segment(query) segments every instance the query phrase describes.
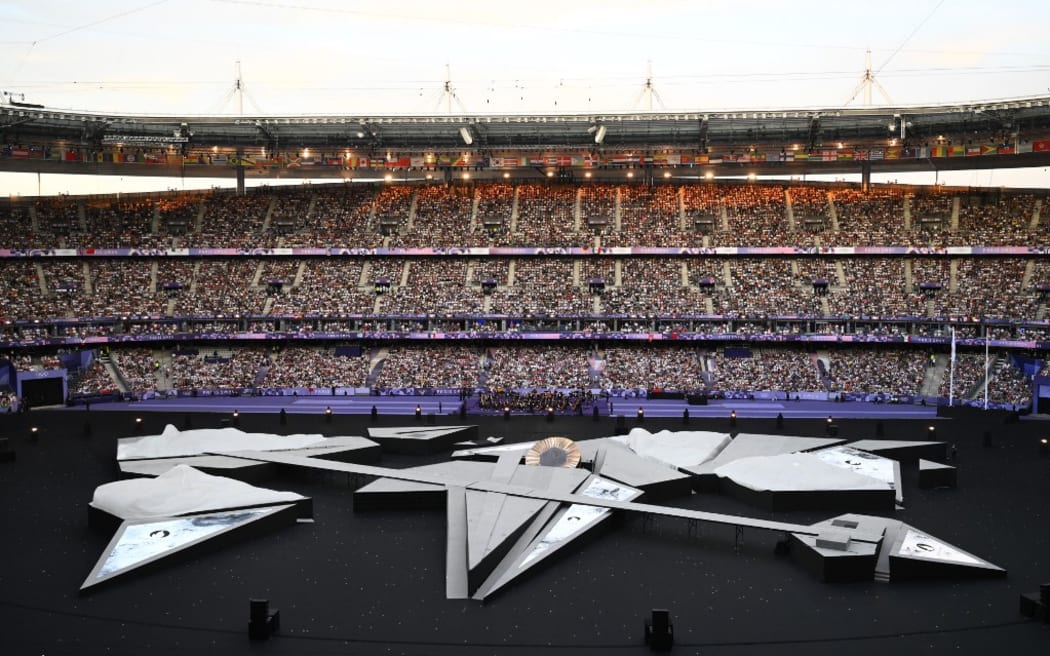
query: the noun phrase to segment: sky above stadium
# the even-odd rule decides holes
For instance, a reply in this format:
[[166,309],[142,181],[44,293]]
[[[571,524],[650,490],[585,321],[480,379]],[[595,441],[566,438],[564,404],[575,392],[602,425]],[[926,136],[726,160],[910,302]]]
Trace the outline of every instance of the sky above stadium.
[[[49,107],[135,113],[225,114],[341,113],[345,114],[530,113],[792,107],[861,105],[864,93],[854,95],[865,68],[865,51],[871,49],[871,67],[878,85],[872,92],[873,105],[903,105],[1008,98],[1050,94],[1050,3],[1044,1],[892,0],[843,2],[728,0],[586,0],[515,3],[467,0],[445,3],[404,0],[394,3],[321,0],[100,0],[78,3],[50,0],[7,0],[0,3],[0,90]],[[245,94],[233,93],[239,63]],[[649,70],[653,95],[643,92]],[[442,93],[447,79],[455,95]]]

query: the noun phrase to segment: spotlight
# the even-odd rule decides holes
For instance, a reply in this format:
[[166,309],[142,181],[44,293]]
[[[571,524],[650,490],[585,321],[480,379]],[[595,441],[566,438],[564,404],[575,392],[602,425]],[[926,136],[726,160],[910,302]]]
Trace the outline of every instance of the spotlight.
[[509,420],[511,415],[510,409],[509,406],[504,406],[503,411],[503,416],[505,420]]
[[332,418],[333,412],[330,406],[326,406],[325,411],[325,421],[327,422],[331,422]]
[[930,438],[935,438],[936,436],[936,427],[932,425],[929,425],[927,433]]
[[602,144],[606,136],[607,130],[606,125],[599,125],[595,133],[594,140],[596,144]]
[[238,410],[234,410],[232,414],[233,424],[236,426],[240,425],[239,424],[239,412]]
[[414,413],[416,418],[418,419],[422,416],[422,411],[421,406],[417,404],[415,407]]
[[553,421],[554,417],[554,411],[553,407],[549,406],[546,409],[546,416],[548,421]]
[[39,434],[39,428],[36,426],[32,426],[30,429],[30,438],[34,441],[38,440]]
[[1045,437],[1040,440],[1040,451],[1041,455],[1045,456],[1050,454],[1050,440]]
[[643,407],[639,407],[637,411],[637,421],[641,422],[642,421],[644,420],[644,409]]
[[460,135],[463,141],[466,145],[471,145],[473,142],[473,137],[469,129],[464,126],[459,129]]
[[730,427],[736,427],[737,423],[737,415],[735,411],[736,410],[732,410],[729,416],[729,423]]

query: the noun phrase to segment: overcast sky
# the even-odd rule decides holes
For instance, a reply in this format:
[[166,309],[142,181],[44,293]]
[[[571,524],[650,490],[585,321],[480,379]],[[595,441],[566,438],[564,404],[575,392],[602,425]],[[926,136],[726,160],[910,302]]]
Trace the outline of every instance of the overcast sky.
[[[408,0],[387,3],[320,0],[94,0],[90,2],[4,0],[0,5],[0,89],[52,107],[135,113],[236,114],[240,111],[233,89],[240,61],[244,114],[325,113],[366,114],[448,112],[450,99],[442,94],[447,69],[455,95],[451,102],[453,113],[595,112],[656,108],[706,110],[732,108],[843,106],[849,102],[865,68],[865,49],[869,49],[877,83],[873,103],[902,105],[1019,97],[1050,94],[1050,1],[892,0],[839,2],[730,0],[567,0],[520,3],[466,0],[445,3]],[[0,193],[36,193],[13,183],[0,179]],[[642,93],[651,66],[653,96]]]

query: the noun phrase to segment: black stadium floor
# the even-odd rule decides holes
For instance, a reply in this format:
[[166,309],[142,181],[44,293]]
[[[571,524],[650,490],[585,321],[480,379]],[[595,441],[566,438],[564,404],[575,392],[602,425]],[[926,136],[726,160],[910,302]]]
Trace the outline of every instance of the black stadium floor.
[[[1039,654],[1050,649],[1050,626],[1020,617],[1017,597],[1050,580],[1050,458],[1040,455],[1039,438],[1050,434],[1050,421],[1007,422],[999,414],[938,421],[938,437],[958,445],[959,489],[919,491],[914,467],[904,467],[906,508],[894,516],[1009,570],[1005,579],[936,582],[823,584],[773,550],[779,536],[749,529],[738,552],[731,528],[706,528],[691,536],[684,523],[660,518],[650,525],[634,516],[483,603],[444,599],[445,517],[442,511],[386,511],[355,514],[347,482],[310,473],[265,484],[314,497],[316,523],[299,525],[139,576],[81,598],[77,591],[111,536],[89,531],[86,508],[95,487],[116,478],[115,437],[133,434],[132,413],[35,410],[27,416],[0,416],[0,431],[12,441],[18,461],[0,465],[0,655],[119,654],[399,654],[420,655],[559,654],[643,654],[642,621],[655,606],[671,609],[679,654]],[[483,436],[504,435],[512,441],[560,434],[581,439],[615,433],[611,418],[513,418],[469,417]],[[242,415],[243,430],[364,434],[367,416],[338,416],[329,424],[320,417],[291,415],[283,428],[272,414]],[[671,503],[695,508],[808,523],[835,513],[790,513],[774,515],[716,495],[695,495]],[[281,612],[282,632],[266,643],[249,643],[246,630],[249,597],[264,597]],[[925,439],[928,421],[884,421],[886,438]],[[840,437],[874,438],[874,420],[841,420]],[[182,427],[185,414],[146,413],[144,432],[159,432],[168,421]],[[784,434],[823,435],[823,420],[788,420]],[[740,419],[740,432],[776,432],[773,419]],[[435,459],[385,455],[381,464],[401,468]],[[727,420],[693,420],[689,427],[728,431]],[[192,415],[193,427],[219,426],[218,415]],[[682,420],[646,420],[649,430],[682,427]],[[409,425],[412,417],[380,417],[380,425]],[[982,445],[984,431],[992,431],[993,448]],[[28,437],[30,424],[41,427],[38,440]]]

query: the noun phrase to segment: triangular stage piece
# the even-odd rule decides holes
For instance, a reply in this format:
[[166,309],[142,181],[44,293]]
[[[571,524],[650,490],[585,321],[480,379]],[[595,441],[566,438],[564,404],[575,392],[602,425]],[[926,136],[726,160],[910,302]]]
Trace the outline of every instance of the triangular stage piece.
[[141,571],[162,560],[178,555],[185,556],[199,551],[200,545],[215,547],[226,542],[223,538],[241,538],[277,526],[291,524],[297,520],[294,505],[283,505],[271,507],[244,509],[203,514],[194,516],[132,521],[124,521],[80,589],[83,592],[109,582],[132,571]]
[[1005,576],[1006,570],[965,551],[945,541],[925,533],[911,526],[903,525],[892,545],[889,545],[889,561],[892,580],[903,580],[933,578],[969,578]]
[[501,444],[497,446],[487,446],[457,450],[452,453],[452,458],[468,458],[487,461],[496,461],[502,454],[510,452],[519,452],[523,455],[536,444],[536,441],[506,444]]
[[545,504],[545,500],[510,496],[497,493],[466,490],[467,512],[467,538],[468,568],[472,573],[478,570],[484,570],[482,578],[487,575],[498,560],[502,558],[515,539]]
[[700,477],[700,489],[717,490],[717,477],[713,471],[721,466],[742,458],[761,456],[770,456],[809,451],[841,444],[845,440],[834,438],[825,438],[742,433],[737,435],[714,457],[697,466],[684,468],[689,472]]
[[892,459],[867,451],[855,448],[849,445],[826,448],[811,453],[816,456],[824,463],[860,474],[882,482],[895,491],[895,497],[898,504],[903,503],[903,488],[901,480],[900,463]]
[[[482,598],[493,593],[558,551],[563,547],[598,526],[612,515],[610,509],[580,504],[572,504],[557,513],[535,539],[508,564],[501,565],[497,579],[487,583],[474,598]],[[593,498],[631,501],[642,495],[641,491],[598,476],[592,476],[582,488],[580,494]]]
[[473,426],[391,427],[372,427],[368,429],[369,437],[380,444],[384,451],[410,454],[431,453],[452,447],[456,442],[467,440],[477,441],[477,425]]
[[945,488],[953,488],[957,486],[957,470],[954,466],[931,461],[923,459],[919,459],[918,463],[919,469],[919,487],[922,489]]
[[877,454],[884,457],[904,462],[913,462],[920,458],[931,460],[945,460],[947,445],[944,441],[919,441],[866,439],[848,443],[846,446],[856,449]]
[[643,491],[649,501],[667,499],[691,494],[693,485],[692,477],[665,463],[640,456],[621,443],[605,438],[582,441],[578,443],[585,460],[595,462],[603,477],[611,479]]

